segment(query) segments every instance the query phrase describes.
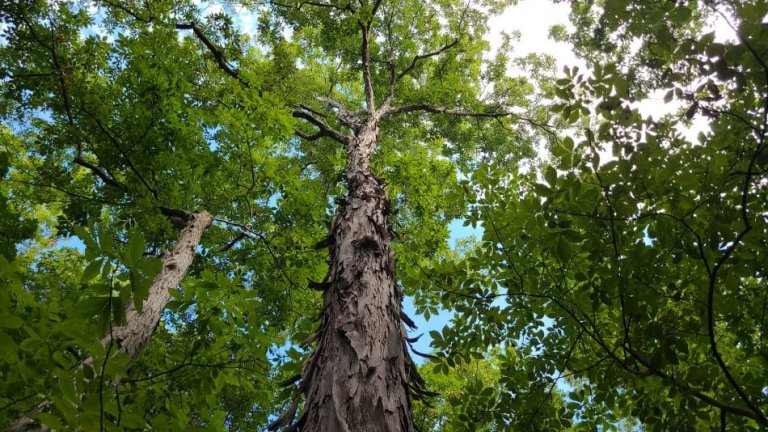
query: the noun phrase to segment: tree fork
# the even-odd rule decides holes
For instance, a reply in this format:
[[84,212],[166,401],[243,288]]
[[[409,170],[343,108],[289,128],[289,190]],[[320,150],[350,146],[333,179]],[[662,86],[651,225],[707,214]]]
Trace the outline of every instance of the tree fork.
[[[126,321],[124,325],[111,327],[101,339],[102,344],[106,345],[113,341],[119,351],[127,354],[133,362],[150,339],[160,321],[163,311],[171,298],[170,289],[176,287],[184,278],[194,258],[203,233],[213,220],[213,216],[205,211],[197,213],[188,213],[188,219],[171,251],[163,255],[161,271],[156,275],[149,290],[149,295],[143,304],[143,309],[140,314],[131,300],[126,307]],[[7,428],[4,432],[40,432],[50,430],[28,415],[24,415]],[[31,415],[48,410],[52,404],[49,400],[44,400],[35,406]],[[79,365],[93,364],[93,357],[87,356]]]

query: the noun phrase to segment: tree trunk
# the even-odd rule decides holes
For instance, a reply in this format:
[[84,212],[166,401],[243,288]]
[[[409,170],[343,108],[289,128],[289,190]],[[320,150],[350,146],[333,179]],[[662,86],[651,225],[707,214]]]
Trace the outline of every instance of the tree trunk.
[[[116,344],[116,349],[127,354],[133,362],[149,340],[160,321],[163,312],[171,297],[169,289],[178,286],[185,276],[196,254],[196,250],[205,229],[212,222],[213,216],[205,211],[189,215],[189,219],[183,228],[176,243],[171,251],[162,256],[162,270],[156,275],[150,288],[148,298],[144,301],[142,314],[137,311],[132,301],[128,302],[126,309],[126,324],[109,329],[102,339],[102,344],[107,345],[112,338]],[[6,432],[31,432],[46,431],[50,429],[27,416],[22,416],[6,429]],[[33,413],[45,411],[49,409],[51,402],[46,400],[36,406]],[[93,358],[88,356],[80,364],[93,364]]]
[[213,216],[205,211],[193,214],[182,230],[176,244],[170,252],[162,256],[162,270],[154,279],[149,291],[149,295],[143,304],[143,310],[140,314],[136,309],[133,302],[128,302],[126,309],[125,325],[112,328],[112,334],[107,333],[102,340],[103,345],[108,343],[112,336],[120,350],[124,352],[133,360],[137,357],[154,332],[171,297],[170,289],[178,286],[184,278],[196,254],[196,251],[204,231],[213,220]]
[[330,251],[332,259],[329,271],[330,281],[324,294],[323,320],[319,331],[317,349],[304,365],[301,388],[306,394],[304,413],[296,426],[302,430],[313,432],[374,432],[409,432],[413,430],[409,386],[414,370],[405,343],[405,332],[401,319],[402,296],[395,281],[393,256],[389,246],[392,239],[389,223],[390,205],[384,187],[384,182],[373,174],[369,167],[369,159],[378,139],[378,127],[375,121],[369,121],[358,130],[348,144],[348,193],[345,205],[338,211],[331,228]]

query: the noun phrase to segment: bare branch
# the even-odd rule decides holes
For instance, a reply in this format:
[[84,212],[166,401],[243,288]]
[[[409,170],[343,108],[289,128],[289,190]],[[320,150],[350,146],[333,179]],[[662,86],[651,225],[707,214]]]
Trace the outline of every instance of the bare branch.
[[375,113],[375,101],[371,75],[370,62],[369,40],[370,38],[370,26],[366,25],[360,24],[362,36],[361,47],[362,72],[363,76],[365,97],[366,99],[366,107],[369,114],[372,115]]
[[419,61],[432,57],[437,56],[450,49],[458,45],[459,41],[459,38],[454,38],[452,42],[449,43],[434,51],[414,56],[414,57],[408,67],[407,67],[402,71],[398,74],[396,80],[398,81],[411,72],[415,67]]
[[127,192],[127,187],[115,179],[113,175],[105,168],[87,161],[82,157],[80,145],[78,147],[78,154],[73,161],[74,163],[82,166],[88,169],[106,184],[123,190]]
[[151,14],[147,17],[143,17],[136,12],[123,5],[118,2],[114,2],[107,0],[100,0],[105,4],[122,11],[139,21],[146,23],[152,23],[154,18]]
[[314,125],[320,129],[318,133],[310,135],[297,130],[295,130],[296,134],[302,138],[311,140],[315,140],[323,136],[327,136],[343,144],[348,144],[349,138],[336,130],[332,127],[309,112],[302,110],[295,110],[291,112],[293,117],[305,120]]
[[390,105],[394,96],[395,88],[396,84],[404,77],[410,73],[416,66],[419,61],[432,57],[437,56],[446,51],[458,45],[458,38],[453,38],[455,39],[451,42],[434,51],[414,56],[411,62],[404,70],[399,73],[396,72],[396,67],[393,60],[388,61],[390,80],[386,100],[382,105],[381,112],[386,112]]
[[145,187],[152,195],[153,199],[158,199],[158,191],[150,185],[131,160],[125,150],[124,150],[117,137],[113,135],[107,127],[95,116],[90,112],[81,107],[81,110],[91,117],[98,127],[118,151],[124,159],[129,168],[137,177]]
[[181,30],[192,30],[195,36],[205,45],[208,50],[214,57],[220,69],[230,76],[238,81],[247,88],[251,87],[250,83],[241,76],[240,71],[229,63],[221,49],[214,43],[213,43],[194,21],[189,23],[179,23],[175,24],[175,28]]
[[328,8],[343,11],[355,12],[355,9],[353,8],[351,3],[347,3],[347,4],[343,6],[330,3],[326,3],[313,1],[308,1],[300,2],[298,6],[295,7],[277,2],[273,1],[272,0],[271,4],[277,6],[285,8],[294,8],[297,10],[301,10],[302,7],[306,5],[323,8]]

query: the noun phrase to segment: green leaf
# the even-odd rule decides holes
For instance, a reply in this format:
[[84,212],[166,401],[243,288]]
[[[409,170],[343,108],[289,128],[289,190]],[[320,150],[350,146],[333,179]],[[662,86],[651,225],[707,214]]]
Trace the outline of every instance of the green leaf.
[[109,313],[109,308],[110,300],[109,296],[95,296],[86,298],[80,301],[76,310],[76,315],[85,318],[90,318],[96,316],[101,316]]
[[88,249],[94,251],[98,251],[100,250],[98,246],[93,238],[88,231],[86,231],[83,227],[75,225],[73,228],[74,233],[81,239]]
[[100,251],[106,256],[113,256],[113,254],[115,243],[113,237],[113,232],[108,229],[105,225],[99,225],[98,232]]
[[66,430],[67,428],[63,425],[58,417],[50,413],[39,413],[32,416],[36,419],[53,430]]
[[4,328],[15,329],[21,328],[23,324],[23,320],[20,317],[6,312],[1,314],[0,315],[0,327]]
[[102,260],[95,260],[90,263],[86,267],[83,272],[81,279],[81,283],[86,283],[90,281],[96,277],[99,273],[101,269],[102,264]]
[[152,281],[132,269],[130,272],[131,275],[133,299],[134,306],[139,313],[142,313],[144,301],[149,297],[149,291]]
[[158,258],[153,257],[149,257],[141,260],[139,264],[139,269],[148,277],[153,277],[161,271],[162,267],[162,260]]
[[562,263],[567,263],[571,259],[573,252],[572,246],[570,244],[562,235],[557,237],[558,238],[556,250],[558,259]]
[[76,391],[71,377],[67,373],[63,373],[63,371],[60,371],[58,382],[57,386],[59,393],[63,396],[65,400],[75,405],[77,399],[76,395]]
[[551,166],[547,166],[544,173],[544,176],[547,182],[551,187],[555,187],[557,182],[557,173],[555,169]]
[[145,240],[143,234],[138,230],[132,230],[128,243],[124,252],[124,264],[128,267],[135,267],[142,259],[145,247]]

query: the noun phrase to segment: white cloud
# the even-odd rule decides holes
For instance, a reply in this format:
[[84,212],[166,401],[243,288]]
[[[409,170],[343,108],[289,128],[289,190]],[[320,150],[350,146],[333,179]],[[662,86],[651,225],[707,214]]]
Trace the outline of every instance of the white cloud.
[[557,24],[564,25],[570,31],[574,30],[569,20],[570,6],[566,3],[555,4],[548,1],[536,0],[523,0],[500,15],[492,17],[489,21],[490,33],[490,42],[492,50],[497,50],[501,44],[501,33],[520,32],[520,40],[514,43],[514,54],[521,57],[531,53],[548,54],[554,57],[560,70],[565,65],[575,65],[582,66],[583,62],[575,56],[569,44],[555,41],[549,38],[549,31],[550,27]]

